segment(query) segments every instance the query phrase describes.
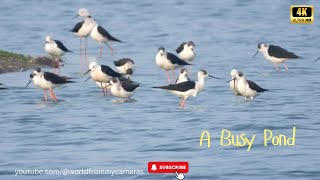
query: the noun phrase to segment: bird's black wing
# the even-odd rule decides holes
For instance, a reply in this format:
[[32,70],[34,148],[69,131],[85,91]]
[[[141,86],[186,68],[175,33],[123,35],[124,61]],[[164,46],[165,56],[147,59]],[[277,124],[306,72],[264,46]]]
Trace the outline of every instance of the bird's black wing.
[[109,40],[111,41],[122,42],[122,41],[110,35],[103,27],[99,26],[98,27],[97,29],[100,34],[105,37]]
[[65,78],[53,73],[49,72],[44,72],[44,76],[45,80],[50,81],[55,84],[60,84],[71,83],[74,81],[70,81]]
[[122,75],[112,69],[108,66],[104,65],[101,65],[101,71],[109,76],[114,77],[121,77]]
[[139,87],[140,84],[136,83],[131,83],[128,81],[120,81],[122,87],[125,91],[130,92],[134,91],[137,87]]
[[196,84],[194,81],[188,81],[184,82],[176,84],[171,84],[166,86],[154,87],[152,88],[157,88],[161,89],[170,90],[174,91],[185,92],[191,89],[194,89]]
[[269,90],[262,88],[254,82],[253,81],[247,80],[248,83],[250,88],[258,92],[262,92],[267,91]]
[[176,51],[178,54],[183,51],[185,43],[186,44],[188,43],[184,42],[176,49]]
[[4,85],[1,83],[0,84],[1,85],[0,88],[0,90],[4,89],[8,89],[5,87],[1,87],[2,86]]
[[84,21],[77,23],[74,27],[74,28],[70,30],[72,32],[77,33],[81,28],[84,22]]
[[300,58],[300,57],[296,55],[292,52],[290,52],[286,50],[279,46],[271,45],[269,45],[268,51],[269,55],[277,58]]
[[187,62],[182,60],[178,57],[175,55],[171,53],[167,53],[167,58],[172,64],[185,65],[192,65]]
[[65,52],[73,52],[69,50],[63,45],[63,43],[62,42],[58,40],[54,40],[58,47],[59,48]]
[[132,59],[128,58],[123,58],[117,61],[114,61],[114,65],[118,67],[121,66],[125,65],[127,62],[132,62],[134,65],[134,61]]

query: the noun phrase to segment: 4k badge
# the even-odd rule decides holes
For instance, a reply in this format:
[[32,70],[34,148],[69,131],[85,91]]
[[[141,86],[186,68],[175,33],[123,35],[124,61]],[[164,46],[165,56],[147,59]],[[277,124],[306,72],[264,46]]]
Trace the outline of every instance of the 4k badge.
[[309,24],[313,23],[314,19],[314,10],[313,6],[307,5],[293,5],[295,6],[291,6],[290,10],[291,18],[291,23],[298,24]]

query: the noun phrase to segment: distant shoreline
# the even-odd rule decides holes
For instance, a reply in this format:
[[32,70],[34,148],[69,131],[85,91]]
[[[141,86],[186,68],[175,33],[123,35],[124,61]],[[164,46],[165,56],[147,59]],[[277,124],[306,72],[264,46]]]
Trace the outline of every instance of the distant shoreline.
[[19,54],[2,50],[0,50],[0,74],[4,73],[13,72],[19,72],[24,71],[38,67],[53,67],[52,60],[51,58],[46,56],[32,57],[28,55]]

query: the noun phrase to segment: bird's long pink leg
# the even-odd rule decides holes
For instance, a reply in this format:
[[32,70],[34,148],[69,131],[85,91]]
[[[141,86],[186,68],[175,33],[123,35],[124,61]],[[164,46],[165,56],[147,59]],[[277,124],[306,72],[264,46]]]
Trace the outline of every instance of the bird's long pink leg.
[[168,79],[168,83],[171,84],[171,83],[168,71],[166,71],[166,74]]
[[87,36],[85,39],[85,51],[84,49],[85,53],[84,51],[85,55],[85,64],[86,62],[85,66],[86,66],[90,63],[88,63],[87,54]]
[[57,63],[58,61],[58,75],[60,75],[60,59],[59,57]]
[[104,91],[104,93],[107,97],[108,95],[108,89],[107,88],[102,86],[102,87]]
[[54,94],[53,90],[51,88],[49,89],[50,95],[50,96],[55,102],[59,102],[58,101],[55,95]]
[[188,73],[191,77],[192,67],[193,66],[190,66],[189,69]]
[[45,102],[47,102],[47,98],[46,91],[45,88],[43,94],[44,92],[44,98]]
[[80,37],[80,69],[82,74],[82,69],[84,65],[83,66],[82,59],[82,37]]
[[185,105],[186,98],[183,98],[183,100],[181,105],[184,109],[184,103]]
[[102,56],[102,46],[100,44],[100,54],[99,58],[103,57]]
[[111,56],[113,56],[113,49],[109,44],[105,43],[109,48],[111,52]]
[[173,69],[172,68],[172,72],[174,79],[176,79],[175,74]]
[[56,74],[55,61],[55,57],[53,55],[52,58],[53,64],[52,65],[54,70],[54,74]]
[[179,106],[182,106],[182,103],[184,98],[181,98],[180,101]]
[[104,88],[102,82],[101,85],[102,91],[104,96],[106,96]]
[[287,73],[288,71],[288,67],[284,62],[284,66],[286,70]]
[[275,64],[276,71],[279,71],[278,64]]

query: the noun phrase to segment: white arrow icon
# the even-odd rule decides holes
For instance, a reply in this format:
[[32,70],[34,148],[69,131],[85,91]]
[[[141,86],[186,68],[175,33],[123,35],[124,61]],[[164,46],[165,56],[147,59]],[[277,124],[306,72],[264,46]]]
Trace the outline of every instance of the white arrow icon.
[[185,174],[181,173],[176,172],[176,178],[179,180],[183,180],[184,179],[184,175]]

